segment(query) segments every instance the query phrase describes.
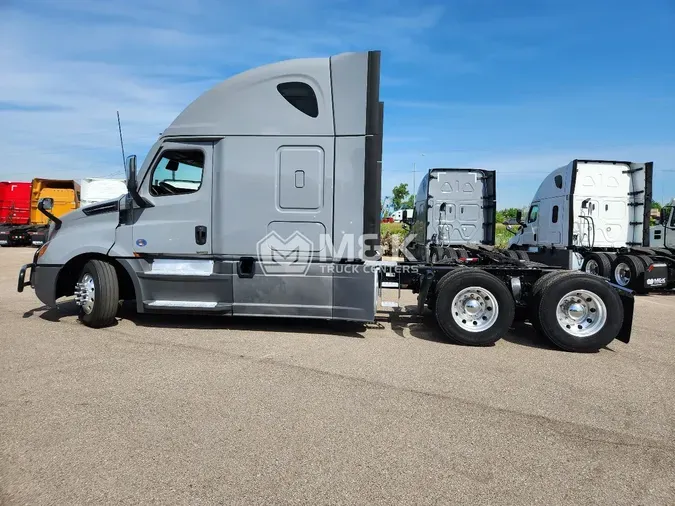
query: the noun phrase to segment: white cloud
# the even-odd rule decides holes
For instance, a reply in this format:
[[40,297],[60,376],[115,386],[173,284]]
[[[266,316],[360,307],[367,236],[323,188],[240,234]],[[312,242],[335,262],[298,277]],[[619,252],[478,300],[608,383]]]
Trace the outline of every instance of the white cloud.
[[[318,5],[307,0],[252,0],[244,4],[224,4],[215,0],[184,2],[165,0],[141,0],[132,3],[68,0],[46,4],[27,0],[4,9],[0,18],[0,65],[4,72],[0,84],[0,140],[3,156],[0,179],[28,179],[39,176],[71,177],[100,176],[122,169],[116,111],[121,113],[127,155],[135,151],[141,158],[163,129],[195,96],[234,72],[269,61],[292,57],[324,55],[340,51],[370,48],[372,43],[387,47],[412,48],[416,36],[439,21],[442,8],[423,9],[407,19],[403,14],[380,17],[373,34],[372,17],[364,14],[347,14],[341,22],[325,12],[317,16]],[[399,76],[384,76],[382,86],[401,86],[407,81]],[[312,22],[300,27],[292,24],[311,17]],[[424,48],[423,42],[416,42],[416,48]]]

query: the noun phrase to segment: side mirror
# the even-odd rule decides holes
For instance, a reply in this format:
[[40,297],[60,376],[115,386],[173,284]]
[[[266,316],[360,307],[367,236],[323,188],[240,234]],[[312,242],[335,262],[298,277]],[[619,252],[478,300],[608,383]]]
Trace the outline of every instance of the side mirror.
[[403,210],[402,217],[402,221],[407,221],[408,217],[408,215],[407,210]]
[[136,155],[131,155],[127,157],[126,166],[126,170],[127,188],[131,194],[132,189],[136,191]]
[[38,202],[38,210],[47,217],[55,223],[55,229],[59,229],[62,223],[60,219],[52,214],[51,211],[53,208],[54,202],[53,198],[41,198]]
[[516,213],[516,221],[519,223],[523,222],[522,221],[522,212],[521,210],[517,210]]
[[129,194],[137,205],[142,208],[151,207],[151,204],[147,201],[139,194],[137,186],[136,159],[136,155],[130,155],[127,159],[126,163],[127,189]]
[[51,211],[53,208],[54,203],[53,198],[41,198],[38,203],[38,209],[41,211]]
[[661,224],[665,225],[667,221],[668,217],[667,212],[667,208],[663,207],[660,210],[660,220]]

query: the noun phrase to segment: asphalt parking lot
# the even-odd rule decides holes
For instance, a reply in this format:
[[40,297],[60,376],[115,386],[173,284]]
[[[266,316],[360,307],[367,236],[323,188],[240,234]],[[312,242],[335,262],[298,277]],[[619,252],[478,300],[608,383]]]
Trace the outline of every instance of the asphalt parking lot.
[[615,343],[595,354],[566,353],[551,347],[528,326],[520,326],[491,348],[468,348],[443,342],[438,331],[406,314],[384,314],[378,323],[359,330],[332,324],[194,317],[149,317],[125,313],[117,326],[96,332],[77,323],[74,304],[67,302],[58,310],[44,310],[31,289],[16,293],[17,269],[32,258],[32,249],[0,248],[0,504],[160,503],[221,504],[451,504],[675,504],[675,295],[653,295],[638,298],[632,343]]

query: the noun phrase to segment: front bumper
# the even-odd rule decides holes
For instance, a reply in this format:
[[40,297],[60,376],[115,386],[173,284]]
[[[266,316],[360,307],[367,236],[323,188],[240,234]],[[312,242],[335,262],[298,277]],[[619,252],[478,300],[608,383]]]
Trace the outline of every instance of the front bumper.
[[[17,287],[17,292],[23,292],[24,287],[30,286],[35,290],[35,294],[42,303],[49,307],[56,308],[56,283],[62,266],[46,265],[39,265],[35,263],[31,263],[22,266],[20,270]],[[26,281],[26,272],[30,269],[29,281]]]

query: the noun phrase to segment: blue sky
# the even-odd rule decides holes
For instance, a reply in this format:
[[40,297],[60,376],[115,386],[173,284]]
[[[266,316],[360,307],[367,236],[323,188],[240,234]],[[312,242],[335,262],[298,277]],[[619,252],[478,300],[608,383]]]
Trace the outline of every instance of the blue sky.
[[121,112],[127,154],[136,153],[142,159],[157,136],[189,102],[218,81],[247,68],[285,58],[328,55],[351,50],[382,49],[382,96],[386,102],[383,195],[399,182],[413,183],[413,163],[419,172],[431,167],[483,167],[497,169],[499,207],[526,206],[544,175],[575,158],[597,158],[655,162],[655,199],[675,198],[675,16],[674,0],[613,1],[489,0],[404,1],[388,0],[249,0],[242,2],[215,0],[54,1],[0,0],[0,144],[3,153],[0,180],[28,180],[37,176],[71,178],[120,174],[122,163],[115,111]]

